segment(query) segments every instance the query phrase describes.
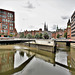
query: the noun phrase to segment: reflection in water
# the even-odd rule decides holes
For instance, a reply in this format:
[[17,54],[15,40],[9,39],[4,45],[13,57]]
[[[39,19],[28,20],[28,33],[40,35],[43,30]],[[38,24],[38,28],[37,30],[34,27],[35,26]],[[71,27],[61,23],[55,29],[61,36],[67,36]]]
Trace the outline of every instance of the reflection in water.
[[[17,52],[13,51],[9,50],[10,51],[6,50],[3,50],[5,51],[0,50],[0,75],[8,75],[12,73],[17,72],[23,69],[26,64],[30,62],[29,61],[32,59],[27,60],[28,58],[26,55],[26,53],[19,51],[15,51]],[[26,61],[28,62],[25,62]]]
[[21,51],[21,52],[18,53],[23,57],[24,57],[24,52]]
[[[35,52],[30,49],[28,50],[24,50],[23,46],[18,46],[23,49],[19,49],[19,50],[17,49],[16,51],[12,50],[14,51],[9,50],[11,51],[5,50],[7,51],[1,51],[0,49],[0,75],[8,75],[10,74],[17,75],[15,74],[19,75],[17,74],[22,75],[51,75],[49,74],[54,75],[75,75],[75,50],[72,48],[69,49],[68,47],[64,47],[68,49],[66,50],[68,51],[64,51],[65,49],[61,47],[59,51],[58,50],[56,54],[55,54],[51,52],[40,50],[36,51],[38,52],[35,51]],[[35,57],[33,59],[28,57],[30,57],[30,56],[34,55],[35,53]],[[28,62],[27,60],[28,59]]]
[[13,63],[14,59],[14,51],[0,51],[0,73],[3,72],[10,70],[14,68],[14,61]]
[[[14,68],[18,67],[20,65],[28,59],[29,58],[25,55],[27,54],[21,51],[16,51],[15,55],[13,56],[15,56],[14,61]],[[20,53],[24,54],[24,56],[20,54]]]

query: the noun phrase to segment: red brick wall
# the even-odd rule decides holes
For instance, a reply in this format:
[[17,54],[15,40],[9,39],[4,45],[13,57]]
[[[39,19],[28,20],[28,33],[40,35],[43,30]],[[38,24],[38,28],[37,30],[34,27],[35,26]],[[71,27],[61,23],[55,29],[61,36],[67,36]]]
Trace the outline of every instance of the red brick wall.
[[56,40],[56,32],[52,33],[52,38],[55,38]]
[[[0,14],[1,15],[6,17],[0,17],[0,22],[3,24],[8,26],[9,27],[6,29],[1,29],[0,31],[3,30],[8,30],[7,35],[10,35],[10,28],[11,27],[14,29],[12,30],[11,31],[13,34],[15,30],[15,23],[11,21],[15,21],[15,16],[13,11],[6,10],[2,9],[0,9],[0,11],[2,11],[6,13],[7,14],[1,13]],[[10,15],[8,18],[8,13],[13,15],[14,16],[10,18]],[[7,20],[7,23],[6,21],[2,22],[2,19]],[[9,25],[9,24],[13,24],[13,26],[10,26]],[[4,31],[3,34],[5,34]],[[9,22],[8,23],[8,21],[9,21]]]

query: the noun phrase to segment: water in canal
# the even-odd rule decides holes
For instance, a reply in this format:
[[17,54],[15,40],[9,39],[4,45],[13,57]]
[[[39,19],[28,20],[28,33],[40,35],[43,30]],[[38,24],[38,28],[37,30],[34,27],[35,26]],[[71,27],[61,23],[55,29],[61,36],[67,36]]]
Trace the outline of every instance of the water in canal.
[[[32,49],[28,49],[26,46],[22,45],[6,45],[7,47],[5,48],[1,46],[0,49],[0,75],[75,75],[75,60],[74,62],[75,58],[75,51],[74,51],[75,49],[66,47],[67,48],[62,48],[60,47],[55,54],[51,52],[43,50],[37,50],[36,52],[36,48],[34,52]],[[34,55],[36,56],[33,56]]]

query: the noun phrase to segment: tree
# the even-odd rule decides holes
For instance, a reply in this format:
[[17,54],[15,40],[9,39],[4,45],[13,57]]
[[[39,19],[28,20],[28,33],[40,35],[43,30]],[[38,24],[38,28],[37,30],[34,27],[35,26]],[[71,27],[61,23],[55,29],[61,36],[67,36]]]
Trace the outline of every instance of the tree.
[[20,38],[24,38],[24,33],[21,33],[20,36]]
[[42,33],[40,33],[40,39],[44,38],[42,37]]
[[64,35],[65,38],[67,38],[67,32],[65,32]]
[[[13,34],[11,34],[8,36],[13,37]],[[6,35],[5,34],[5,36],[6,36]]]
[[29,32],[26,36],[26,38],[30,39],[31,37],[32,39],[32,36]]
[[48,33],[45,32],[44,34],[44,38],[47,39],[49,39],[49,37]]
[[58,34],[57,37],[58,38],[61,36]]
[[38,39],[40,38],[40,35],[37,33],[36,32],[35,38]]
[[35,38],[35,36],[32,36],[32,38]]

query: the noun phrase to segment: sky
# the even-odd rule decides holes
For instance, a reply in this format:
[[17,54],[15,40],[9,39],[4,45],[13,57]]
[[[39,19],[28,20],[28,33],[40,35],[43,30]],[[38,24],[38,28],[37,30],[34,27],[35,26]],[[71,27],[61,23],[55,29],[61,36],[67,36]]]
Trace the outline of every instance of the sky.
[[14,11],[15,13],[15,27],[19,33],[20,32],[21,32],[25,30],[39,30],[37,29],[42,28],[43,31],[44,27],[44,23],[46,22],[47,26],[48,24],[48,29],[49,31],[53,31],[55,30],[57,25],[58,25],[58,27],[63,29],[67,27],[67,23],[69,18],[70,20],[71,16],[75,10],[75,0],[0,0],[0,8],[2,9],[11,10],[9,11]]

